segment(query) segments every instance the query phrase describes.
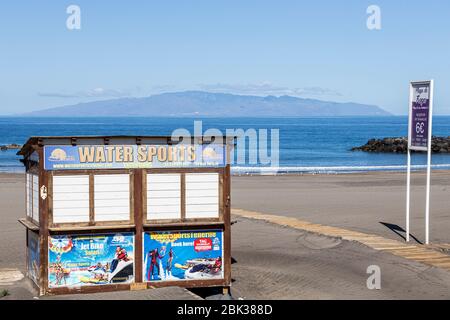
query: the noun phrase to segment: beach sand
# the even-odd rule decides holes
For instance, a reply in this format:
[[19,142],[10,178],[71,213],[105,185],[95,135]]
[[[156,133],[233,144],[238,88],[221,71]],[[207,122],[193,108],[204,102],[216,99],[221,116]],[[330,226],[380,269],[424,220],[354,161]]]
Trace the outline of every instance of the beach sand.
[[[371,172],[373,173],[302,175],[270,176],[232,176],[232,207],[292,217],[311,222],[334,226],[382,236],[398,240],[402,240],[405,233],[397,230],[393,231],[397,226],[405,230],[406,194],[406,173],[398,172]],[[437,170],[432,172],[431,178],[430,233],[430,242],[450,243],[450,171]],[[411,208],[410,233],[421,242],[425,240],[425,214],[426,174],[422,172],[413,172],[411,178]]]
[[[422,299],[450,299],[450,272],[369,248],[359,243],[323,236],[259,221],[233,216],[237,223],[232,226],[232,254],[234,261],[232,265],[232,293],[235,298],[274,299]],[[401,235],[396,234],[380,222],[404,226],[405,188],[405,175],[401,173],[360,173],[356,174],[326,175],[258,176],[232,177],[232,207],[280,215],[292,216],[303,220],[376,234],[395,239],[401,239]],[[0,200],[2,204],[0,227],[0,268],[16,268],[25,274],[25,229],[16,220],[25,216],[24,176],[20,174],[0,174]],[[449,196],[450,172],[438,171],[432,175],[432,226],[431,237],[433,241],[450,242]],[[423,237],[424,180],[423,173],[413,173],[412,231],[420,241]],[[366,286],[367,275],[366,270],[369,265],[379,265],[382,271],[382,290],[368,290]],[[19,293],[30,287],[22,284],[20,288],[9,290],[27,298],[26,293]]]
[[0,220],[0,250],[2,253],[0,256],[0,268],[11,267],[16,267],[22,271],[26,268],[25,253],[26,240],[25,237],[25,229],[17,220],[26,216],[25,209],[25,176],[22,174],[10,174],[2,173],[0,176],[0,201],[1,205]]

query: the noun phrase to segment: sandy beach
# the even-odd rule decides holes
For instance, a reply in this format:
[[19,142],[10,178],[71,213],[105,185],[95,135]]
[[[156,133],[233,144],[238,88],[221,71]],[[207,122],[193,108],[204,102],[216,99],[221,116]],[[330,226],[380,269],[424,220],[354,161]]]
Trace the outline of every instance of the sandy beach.
[[[373,250],[359,243],[351,242],[267,223],[233,216],[237,223],[232,226],[232,254],[234,261],[232,268],[232,293],[235,298],[254,299],[406,299],[450,299],[450,272],[386,253]],[[404,233],[392,231],[386,224],[404,226],[405,186],[405,175],[401,173],[366,173],[362,174],[275,176],[232,176],[232,207],[293,217],[308,221],[374,234],[393,239],[401,240]],[[24,215],[24,179],[22,174],[0,174],[0,199],[2,203],[2,214],[0,226],[0,268],[16,268],[25,274],[25,230],[16,220]],[[450,226],[449,212],[450,172],[439,171],[432,174],[432,216],[431,241],[436,242],[450,242],[448,231]],[[420,242],[423,238],[424,174],[413,173],[412,233]],[[383,271],[382,290],[368,290],[366,286],[366,268],[373,264],[379,265]],[[23,283],[8,290],[20,294],[30,288]]]
[[[405,229],[406,187],[406,173],[400,172],[373,172],[371,173],[316,175],[307,174],[303,175],[269,176],[235,176],[232,180],[232,203],[233,207],[273,214],[294,217],[307,221],[345,228],[400,240],[405,233],[394,229],[398,227]],[[432,172],[431,180],[430,231],[430,242],[450,243],[450,171],[437,170]],[[425,188],[426,174],[422,172],[413,172],[411,178],[411,234],[419,241],[424,241],[425,236]]]

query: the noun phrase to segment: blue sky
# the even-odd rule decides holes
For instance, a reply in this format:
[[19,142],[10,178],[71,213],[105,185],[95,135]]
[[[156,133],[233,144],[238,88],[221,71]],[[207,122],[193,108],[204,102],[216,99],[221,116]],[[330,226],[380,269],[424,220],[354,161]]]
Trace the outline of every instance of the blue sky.
[[[287,94],[333,101],[351,101],[378,105],[396,114],[406,114],[408,98],[408,81],[435,78],[435,113],[450,114],[450,94],[446,93],[450,85],[450,4],[449,0],[421,1],[337,0],[297,1],[217,1],[205,0],[187,1],[42,1],[3,1],[0,8],[0,114],[10,114],[87,101],[128,96],[145,96],[161,92],[193,89],[248,94]],[[381,8],[382,29],[370,31],[366,28],[367,6],[375,4]],[[71,3],[81,7],[81,30],[66,29],[67,8]]]

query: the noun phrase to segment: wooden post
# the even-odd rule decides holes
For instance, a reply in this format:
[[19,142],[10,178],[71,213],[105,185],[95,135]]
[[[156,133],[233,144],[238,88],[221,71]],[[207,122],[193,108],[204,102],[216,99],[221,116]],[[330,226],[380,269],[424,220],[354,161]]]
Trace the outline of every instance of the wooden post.
[[26,260],[26,276],[29,277],[30,277],[29,271],[31,267],[29,264],[29,246],[28,248],[29,242],[29,232],[30,232],[28,228],[25,228],[26,237],[25,238],[25,246],[26,250],[25,254]]
[[143,192],[142,194],[143,186],[143,170],[138,169],[134,171],[134,189],[133,193],[134,199],[134,212],[135,234],[135,246],[134,250],[135,254],[135,283],[143,282],[143,266],[142,268],[143,258],[142,254],[143,252],[143,234],[144,230],[143,225],[144,220],[143,211]]
[[227,287],[231,284],[231,216],[230,218],[231,210],[231,202],[230,187],[231,183],[230,178],[230,164],[228,163],[225,168],[224,173],[224,202],[225,200],[224,209],[224,217],[223,215],[224,223],[224,275],[224,279]]
[[[47,291],[48,287],[48,239],[49,235],[48,224],[48,197],[43,200],[40,194],[40,191],[39,191],[39,257],[40,261],[39,284],[40,289],[39,294],[44,296]],[[38,188],[40,190],[41,186],[46,186],[48,191],[48,181],[49,177],[48,173],[44,169],[44,158],[43,147],[39,147],[38,151],[39,159],[39,183]]]
[[186,177],[185,173],[181,173],[180,177],[180,181],[181,187],[180,185],[180,190],[181,196],[180,194],[181,212],[180,210],[181,217],[181,221],[186,221]]
[[89,225],[95,225],[95,208],[94,201],[95,203],[94,194],[94,186],[95,184],[94,179],[94,175],[95,174],[91,173],[89,175]]

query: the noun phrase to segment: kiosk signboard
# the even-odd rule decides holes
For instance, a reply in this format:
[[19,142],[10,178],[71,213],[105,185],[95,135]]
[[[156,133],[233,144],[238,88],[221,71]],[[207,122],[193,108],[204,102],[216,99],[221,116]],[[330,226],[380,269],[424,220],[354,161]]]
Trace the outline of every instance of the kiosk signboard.
[[185,167],[189,168],[202,167],[221,167],[225,166],[225,149],[224,145],[212,144],[205,145],[193,144],[179,144],[177,145],[80,145],[76,146],[62,145],[54,145],[44,146],[44,166],[45,170],[66,170],[89,169],[122,169],[145,168],[181,168]]

